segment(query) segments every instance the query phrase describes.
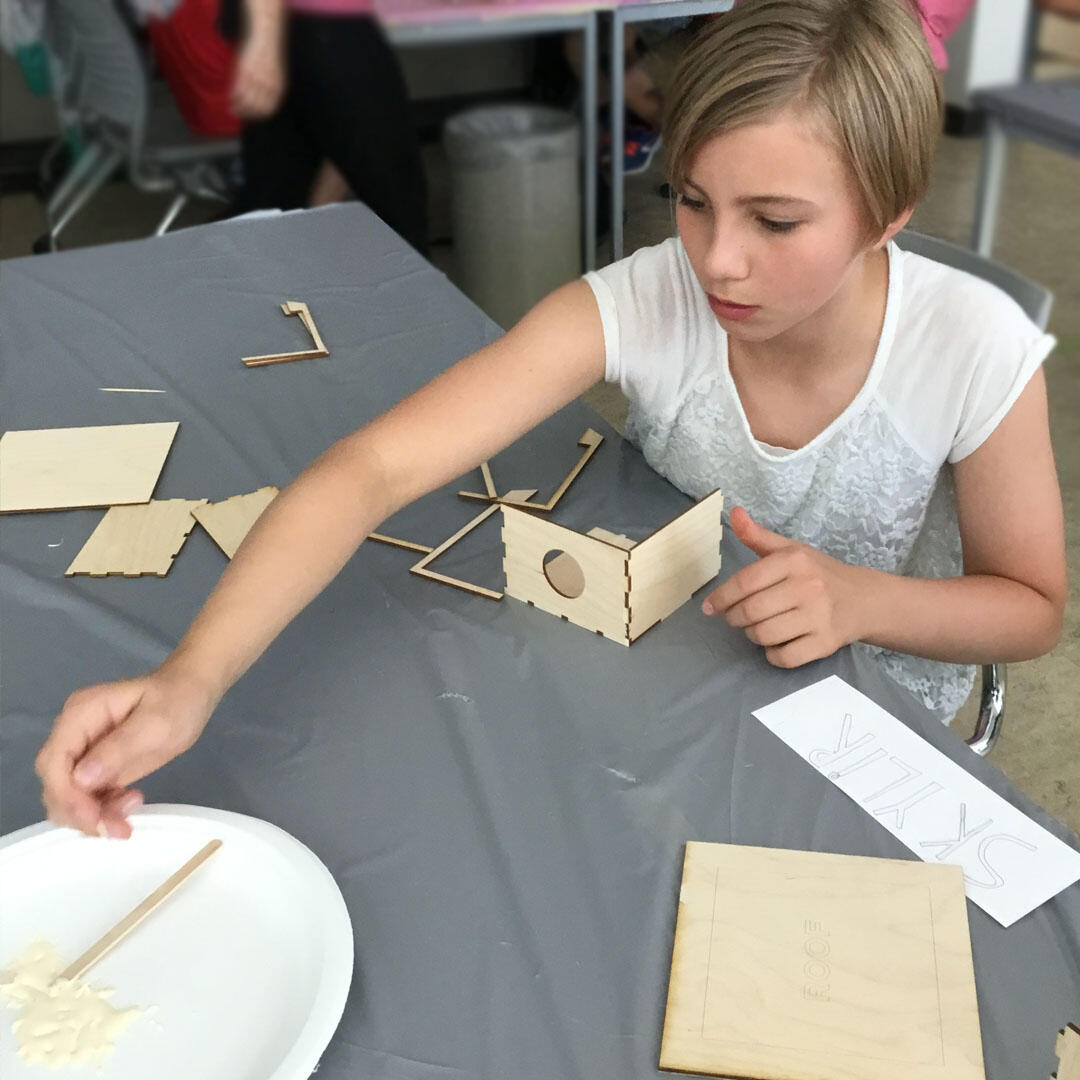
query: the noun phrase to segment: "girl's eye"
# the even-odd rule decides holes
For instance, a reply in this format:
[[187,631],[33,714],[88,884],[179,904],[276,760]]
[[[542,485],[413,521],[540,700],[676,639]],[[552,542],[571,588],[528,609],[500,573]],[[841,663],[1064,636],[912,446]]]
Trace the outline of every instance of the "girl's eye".
[[766,229],[772,232],[779,233],[785,233],[793,231],[802,222],[796,221],[788,221],[772,219],[764,217],[758,217],[759,223]]
[[705,204],[703,201],[694,199],[687,195],[680,193],[677,198],[678,204],[692,210],[700,210],[704,208]]

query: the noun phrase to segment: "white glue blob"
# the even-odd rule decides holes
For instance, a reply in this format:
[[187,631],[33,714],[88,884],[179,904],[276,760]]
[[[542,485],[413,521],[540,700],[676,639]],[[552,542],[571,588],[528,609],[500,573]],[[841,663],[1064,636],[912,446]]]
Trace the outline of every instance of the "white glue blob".
[[0,997],[6,1005],[20,1011],[12,1027],[19,1046],[19,1056],[29,1064],[54,1068],[91,1063],[101,1066],[114,1048],[117,1037],[143,1010],[136,1007],[117,1009],[108,1003],[115,990],[92,987],[81,979],[57,979],[67,965],[55,948],[47,942],[36,940],[9,967],[10,982],[0,982]]

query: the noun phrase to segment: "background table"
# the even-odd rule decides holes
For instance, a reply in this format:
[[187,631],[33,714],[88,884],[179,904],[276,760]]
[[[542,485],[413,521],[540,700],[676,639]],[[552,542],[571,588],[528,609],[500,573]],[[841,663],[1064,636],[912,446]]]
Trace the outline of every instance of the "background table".
[[[751,710],[834,672],[845,678],[1058,835],[1069,836],[901,690],[848,650],[797,671],[776,671],[744,637],[687,605],[628,649],[510,599],[495,603],[408,574],[411,554],[368,543],[226,697],[199,744],[144,783],[149,801],[197,803],[255,815],[285,828],[313,849],[337,878],[355,923],[356,969],[349,1005],[318,1072],[319,1080],[621,1080],[655,1076],[684,842],[690,839],[911,858],[906,848],[751,717]],[[155,495],[220,498],[288,480],[320,450],[498,332],[489,321],[361,205],[192,228],[160,239],[5,262],[0,308],[4,429],[178,419],[182,424]],[[140,673],[166,656],[221,572],[225,559],[197,528],[165,579],[65,579],[62,573],[101,515],[99,510],[5,516],[0,551],[3,671],[0,812],[5,833],[41,818],[32,761],[67,693],[81,684]],[[1075,886],[1007,930],[968,905],[989,1080],[1047,1080],[1056,1029],[1080,1016],[1080,890]],[[575,529],[597,524],[638,538],[688,504],[585,407],[573,405],[492,462],[497,485],[552,490],[578,456],[577,437],[591,424],[608,437],[555,514]],[[455,483],[400,514],[383,531],[434,545],[479,510],[454,497]],[[240,356],[300,345],[304,331],[279,313],[283,298],[308,301],[330,357],[249,371]],[[489,521],[445,567],[489,586],[500,582],[498,529]],[[725,572],[748,561],[747,551],[725,539]],[[167,389],[156,395],[101,393],[102,385]]]

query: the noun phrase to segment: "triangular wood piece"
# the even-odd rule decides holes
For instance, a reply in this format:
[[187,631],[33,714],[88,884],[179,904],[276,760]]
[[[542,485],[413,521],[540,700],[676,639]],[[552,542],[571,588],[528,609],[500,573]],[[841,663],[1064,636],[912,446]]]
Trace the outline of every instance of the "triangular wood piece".
[[[431,563],[457,543],[466,535],[485,521],[499,509],[498,505],[492,505],[438,546],[426,553],[422,559],[410,568],[411,572],[445,584],[495,600],[502,600],[502,593],[433,571],[427,568]],[[536,492],[533,490],[513,490],[510,495],[519,499],[527,499]],[[389,538],[378,537],[387,543]]]
[[67,576],[82,574],[93,576],[121,575],[131,577],[146,575],[165,576],[196,522],[191,511],[202,505],[201,501],[174,499],[154,501],[145,504],[110,508],[66,571]]
[[686,846],[659,1068],[757,1080],[985,1080],[962,868],[921,862],[692,842]]
[[0,436],[0,512],[102,507],[149,502],[180,423],[171,422],[86,427],[9,431]]
[[193,516],[205,529],[226,555],[231,559],[250,529],[279,492],[279,488],[268,486],[250,493],[237,495],[215,503],[203,503],[192,511]]

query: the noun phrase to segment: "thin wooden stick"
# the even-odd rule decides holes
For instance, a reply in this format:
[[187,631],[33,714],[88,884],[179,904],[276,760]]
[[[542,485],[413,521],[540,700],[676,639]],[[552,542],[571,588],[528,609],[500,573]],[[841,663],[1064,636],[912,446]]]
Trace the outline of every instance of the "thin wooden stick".
[[380,543],[421,553],[431,553],[434,549],[430,546],[396,538],[383,534],[372,532],[366,538]]
[[129,933],[215,852],[223,845],[219,838],[209,842],[194,856],[170,877],[59,975],[58,979],[74,979],[80,976],[118,943]]

